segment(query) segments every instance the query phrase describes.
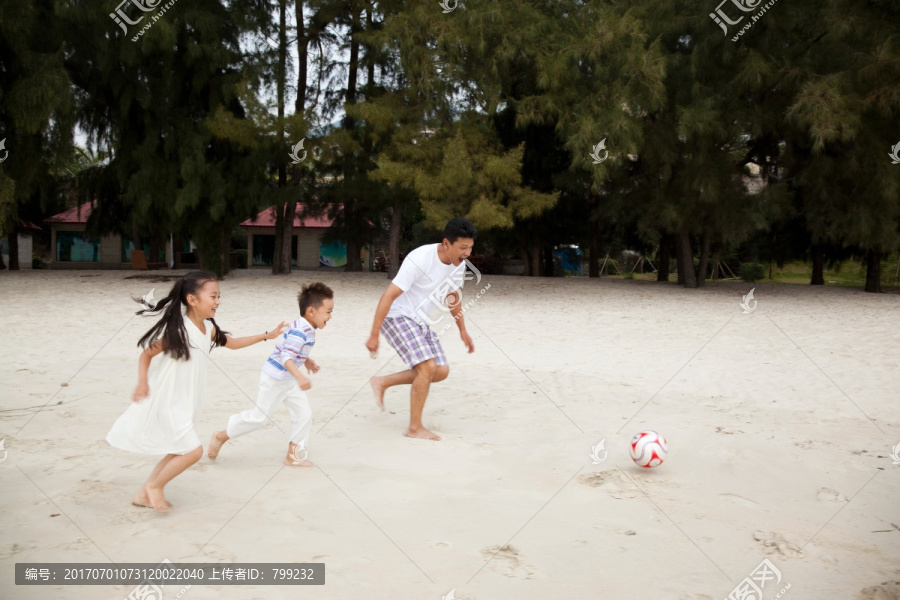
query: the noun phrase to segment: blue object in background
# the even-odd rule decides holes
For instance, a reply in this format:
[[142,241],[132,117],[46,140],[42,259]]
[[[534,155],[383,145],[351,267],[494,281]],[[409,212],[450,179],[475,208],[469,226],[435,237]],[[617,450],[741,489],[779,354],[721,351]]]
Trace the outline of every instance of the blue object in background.
[[324,244],[320,245],[320,266],[327,267],[344,267],[347,263],[347,251],[346,244],[338,240],[327,245]]
[[582,275],[582,262],[583,252],[578,246],[564,246],[553,249],[553,255],[559,258],[562,267],[565,271]]

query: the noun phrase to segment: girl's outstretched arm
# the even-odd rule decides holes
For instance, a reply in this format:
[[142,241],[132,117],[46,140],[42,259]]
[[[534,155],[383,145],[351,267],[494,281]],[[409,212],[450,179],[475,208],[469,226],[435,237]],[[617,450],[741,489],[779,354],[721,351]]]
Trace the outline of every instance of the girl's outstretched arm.
[[237,338],[227,337],[227,341],[224,347],[231,349],[238,349],[246,347],[264,340],[268,340],[273,339],[282,334],[287,327],[287,325],[283,320],[277,327],[265,333]]
[[142,352],[139,358],[139,374],[138,384],[133,394],[132,401],[139,402],[149,394],[149,390],[147,378],[148,371],[152,358],[163,351],[163,344],[162,340],[158,340]]

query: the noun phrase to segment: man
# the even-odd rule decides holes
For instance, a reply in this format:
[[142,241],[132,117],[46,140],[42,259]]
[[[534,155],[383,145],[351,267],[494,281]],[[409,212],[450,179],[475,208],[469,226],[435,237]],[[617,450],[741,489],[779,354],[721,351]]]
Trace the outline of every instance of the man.
[[429,327],[429,313],[446,299],[460,332],[460,337],[470,353],[474,352],[474,345],[465,327],[459,290],[462,286],[466,267],[464,262],[473,249],[476,230],[470,221],[456,217],[446,224],[441,243],[422,246],[409,253],[402,264],[397,275],[379,300],[370,336],[365,345],[374,359],[379,345],[379,332],[382,332],[410,369],[381,377],[372,377],[371,383],[378,406],[384,411],[384,393],[387,388],[397,385],[410,384],[410,425],[404,436],[439,441],[439,436],[423,427],[422,414],[431,383],[447,379],[449,367],[438,337]]

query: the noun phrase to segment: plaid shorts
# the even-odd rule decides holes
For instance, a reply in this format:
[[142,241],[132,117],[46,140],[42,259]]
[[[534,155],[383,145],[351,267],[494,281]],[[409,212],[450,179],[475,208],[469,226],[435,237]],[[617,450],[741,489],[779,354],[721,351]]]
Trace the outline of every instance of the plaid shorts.
[[447,365],[448,363],[437,335],[426,325],[420,325],[410,318],[405,316],[395,317],[386,317],[382,325],[381,330],[391,345],[398,353],[403,361],[412,369],[417,365],[430,359],[435,359],[437,366]]

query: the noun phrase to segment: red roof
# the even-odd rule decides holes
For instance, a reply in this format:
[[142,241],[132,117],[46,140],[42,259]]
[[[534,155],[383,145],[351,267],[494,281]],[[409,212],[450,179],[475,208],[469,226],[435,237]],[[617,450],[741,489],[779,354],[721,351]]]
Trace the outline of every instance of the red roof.
[[[297,203],[293,226],[296,228],[302,227],[307,228],[326,228],[332,226],[333,220],[326,217],[308,217],[300,219],[299,214],[303,208],[303,204]],[[275,207],[271,207],[257,214],[256,219],[247,219],[239,225],[244,228],[271,227],[275,227]]]
[[92,210],[93,202],[87,202],[79,206],[74,207],[48,218],[43,221],[49,223],[80,224],[86,224]]

